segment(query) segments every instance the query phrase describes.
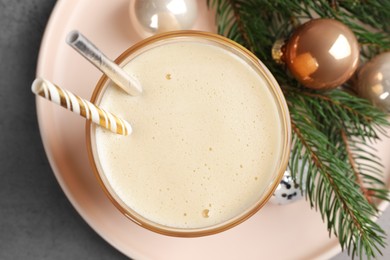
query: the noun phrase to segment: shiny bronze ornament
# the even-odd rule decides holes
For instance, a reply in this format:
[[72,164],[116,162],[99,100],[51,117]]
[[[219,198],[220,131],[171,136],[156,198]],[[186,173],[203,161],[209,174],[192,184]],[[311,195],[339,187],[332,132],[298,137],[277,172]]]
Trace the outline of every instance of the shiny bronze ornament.
[[387,52],[380,54],[364,65],[362,66],[357,75],[357,82],[355,86],[356,91],[360,97],[368,99],[372,104],[385,111],[390,113],[390,52]]
[[359,55],[359,47],[358,42],[353,32],[345,25],[337,20],[329,19],[314,19],[300,26],[281,49],[282,52],[281,59],[287,66],[290,71],[297,80],[306,87],[319,90],[335,88],[346,82],[353,74],[358,67]]

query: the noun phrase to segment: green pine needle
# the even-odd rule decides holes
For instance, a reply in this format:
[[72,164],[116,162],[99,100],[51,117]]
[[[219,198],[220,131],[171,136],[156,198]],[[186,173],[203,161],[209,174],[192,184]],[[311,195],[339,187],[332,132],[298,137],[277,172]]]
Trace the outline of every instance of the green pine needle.
[[283,66],[276,64],[272,57],[271,51],[276,39],[286,39],[303,22],[315,18],[334,18],[344,23],[352,29],[362,47],[361,58],[363,62],[382,52],[390,50],[390,1],[386,0],[361,1],[357,0],[288,0],[207,0],[209,7],[216,11],[216,20],[219,33],[243,45],[256,54],[271,71],[281,86],[289,107],[292,124],[292,149],[289,164],[292,174],[301,185],[311,206],[320,212],[330,233],[338,237],[340,244],[352,257],[357,256],[371,258],[377,255],[385,245],[385,233],[373,220],[379,215],[375,205],[382,200],[389,200],[389,193],[383,181],[383,167],[372,146],[379,138],[379,133],[386,134],[385,128],[390,125],[387,119],[388,115],[372,106],[369,102],[341,89],[323,92],[306,89],[290,76]]

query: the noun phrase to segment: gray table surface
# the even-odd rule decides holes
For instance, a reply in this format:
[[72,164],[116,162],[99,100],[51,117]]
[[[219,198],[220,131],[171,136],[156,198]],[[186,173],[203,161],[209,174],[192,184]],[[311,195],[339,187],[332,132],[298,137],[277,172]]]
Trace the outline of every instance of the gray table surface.
[[[30,91],[30,85],[34,78],[38,53],[41,39],[48,19],[55,2],[54,0],[32,0],[28,1],[14,0],[0,0],[0,105],[0,206],[0,259],[126,259],[126,257],[114,249],[94,232],[84,221],[73,208],[59,186],[53,174],[43,149],[37,123],[34,97]],[[382,216],[379,222],[386,231],[390,231],[390,213],[388,209]],[[390,247],[387,247],[381,259],[390,259]],[[336,256],[334,260],[350,259],[345,253]]]

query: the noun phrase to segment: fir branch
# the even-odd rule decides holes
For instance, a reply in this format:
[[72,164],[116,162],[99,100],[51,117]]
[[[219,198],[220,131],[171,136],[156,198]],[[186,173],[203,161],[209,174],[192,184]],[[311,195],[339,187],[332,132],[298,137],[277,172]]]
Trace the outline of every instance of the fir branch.
[[[372,227],[372,223],[365,223],[366,219],[376,216],[375,209],[364,211],[365,218],[356,219],[356,213],[352,208],[368,206],[370,202],[363,197],[359,199],[352,191],[357,192],[364,196],[364,190],[368,192],[372,198],[389,200],[387,190],[382,180],[383,170],[378,158],[371,153],[367,141],[374,141],[378,139],[377,131],[384,131],[380,126],[389,125],[385,114],[370,106],[367,101],[358,98],[339,90],[322,93],[300,89],[285,89],[284,93],[288,101],[293,124],[300,126],[306,131],[306,136],[299,133],[300,139],[293,141],[295,145],[298,141],[303,143],[303,149],[299,145],[296,151],[293,148],[291,164],[298,164],[294,155],[304,152],[311,151],[316,153],[316,157],[311,156],[311,160],[315,162],[310,171],[311,179],[317,179],[317,183],[309,182],[304,183],[311,205],[319,209],[323,218],[327,221],[329,231],[333,231],[338,238],[342,247],[347,246],[348,251],[355,253],[358,247],[357,240],[364,249],[365,254],[375,257],[375,253],[369,245],[382,243],[383,231],[378,227],[374,227],[380,231],[373,233],[361,228],[366,224]],[[359,169],[359,175],[356,175],[352,162],[362,160],[367,163],[368,170]],[[341,130],[348,136],[351,150],[354,152],[353,161],[350,160],[348,147],[340,134]],[[344,230],[345,223],[336,227],[335,223],[340,222],[339,216],[345,217],[354,223],[348,225],[349,230]],[[366,149],[357,148],[354,138],[357,137],[365,141],[358,144]],[[339,173],[347,177],[340,182],[331,179],[340,179]],[[300,176],[302,170],[297,169],[293,174]],[[352,238],[354,234],[361,234],[357,237],[347,243],[348,239]],[[331,183],[331,191],[326,190],[330,187],[325,184]],[[319,169],[318,159],[323,163]],[[298,133],[296,127],[293,127],[293,132]],[[316,176],[316,171],[320,171],[320,176]],[[296,170],[298,165],[290,167]],[[341,194],[337,191],[348,191]],[[372,164],[380,169],[372,168]],[[337,196],[331,194],[337,192]],[[309,158],[307,164],[311,163]],[[349,233],[350,237],[344,235]],[[311,142],[312,147],[308,148]]]
[[339,5],[347,11],[351,13],[356,13],[361,14],[359,17],[362,22],[380,30],[386,32],[390,32],[390,25],[389,21],[390,13],[390,2],[386,0],[381,0],[377,1],[367,2],[367,4],[359,4],[359,1],[353,0],[346,0],[342,1],[339,1]]
[[247,43],[244,45],[248,46],[250,51],[254,52],[253,44],[252,43],[244,27],[244,25],[240,17],[241,17],[239,12],[240,8],[240,3],[237,1],[231,1],[229,0],[230,5],[232,8],[234,16],[235,22],[234,24],[237,24],[239,34],[242,35],[243,40]]
[[299,24],[310,19],[321,17],[337,19],[351,28],[362,46],[361,59],[367,59],[383,51],[390,49],[390,36],[388,18],[390,14],[390,2],[383,0],[377,0],[367,3],[357,0],[338,1],[334,0],[276,0],[272,1],[264,0],[209,0],[208,4],[216,10],[216,18],[218,25],[218,32],[242,44],[256,54],[270,70],[281,86],[290,110],[293,134],[292,141],[293,145],[289,164],[292,174],[305,190],[305,195],[311,206],[317,209],[327,224],[329,232],[337,236],[343,249],[354,255],[374,257],[384,245],[384,231],[372,220],[378,215],[373,201],[389,200],[389,193],[383,182],[383,166],[370,145],[379,139],[379,133],[386,133],[384,127],[388,127],[387,115],[375,108],[366,101],[339,89],[326,92],[312,91],[304,88],[286,72],[285,68],[278,65],[272,59],[271,50],[275,41],[281,38],[287,38]]
[[371,196],[373,195],[364,185],[361,177],[357,168],[355,160],[352,154],[348,139],[348,138],[345,131],[341,129],[341,135],[343,142],[345,146],[348,157],[348,160],[351,166],[355,176],[356,181],[359,186],[362,193],[365,197],[368,202],[372,205],[375,206],[374,204]]
[[[323,219],[328,223],[328,230],[338,236],[341,246],[354,254],[362,248],[367,256],[375,257],[375,251],[372,250],[372,245],[383,244],[384,233],[378,225],[369,218],[376,216],[376,209],[366,199],[362,191],[362,187],[370,192],[373,197],[377,196],[372,189],[368,189],[364,186],[360,186],[358,179],[348,158],[348,150],[341,135],[335,135],[335,130],[326,132],[327,127],[318,123],[322,121],[309,104],[314,103],[311,96],[301,95],[297,92],[288,92],[288,97],[293,133],[293,149],[291,153],[290,167],[294,176],[301,180],[300,184],[306,188],[306,195],[312,206],[319,210]],[[318,99],[327,101],[321,105],[330,109],[332,104],[329,98],[317,95]],[[304,168],[309,166],[309,171],[306,182],[302,183]],[[333,120],[332,128],[340,130],[338,120],[336,116]],[[384,189],[380,189],[379,198],[389,199],[382,196],[388,192]],[[375,185],[385,185],[378,179]],[[299,160],[304,160],[305,164],[300,164]],[[364,177],[359,175],[360,180]],[[372,232],[373,228],[377,232]],[[367,160],[373,160],[367,157]]]

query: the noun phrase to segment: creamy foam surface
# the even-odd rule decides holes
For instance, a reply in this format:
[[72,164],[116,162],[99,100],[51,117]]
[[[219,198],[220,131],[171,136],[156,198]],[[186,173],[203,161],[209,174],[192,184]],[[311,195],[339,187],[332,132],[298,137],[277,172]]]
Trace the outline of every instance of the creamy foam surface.
[[115,194],[128,207],[153,222],[177,228],[200,228],[221,223],[236,216],[251,207],[261,196],[275,174],[280,158],[282,142],[282,130],[276,103],[262,78],[240,58],[220,48],[203,43],[189,42],[168,44],[156,47],[137,57],[124,67],[139,79],[145,91],[138,97],[131,97],[115,86],[109,86],[102,97],[100,106],[122,117],[133,125],[133,135],[126,137],[114,134],[99,127],[96,128],[96,151],[106,178]]

